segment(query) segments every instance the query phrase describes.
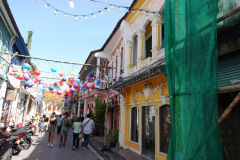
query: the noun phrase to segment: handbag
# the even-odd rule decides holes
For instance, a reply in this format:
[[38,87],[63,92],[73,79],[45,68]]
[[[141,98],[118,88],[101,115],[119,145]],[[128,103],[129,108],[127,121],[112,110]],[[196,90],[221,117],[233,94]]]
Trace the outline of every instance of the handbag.
[[79,135],[79,139],[82,139],[84,137],[83,132],[83,130],[85,126],[91,119],[89,119],[85,125],[83,127]]

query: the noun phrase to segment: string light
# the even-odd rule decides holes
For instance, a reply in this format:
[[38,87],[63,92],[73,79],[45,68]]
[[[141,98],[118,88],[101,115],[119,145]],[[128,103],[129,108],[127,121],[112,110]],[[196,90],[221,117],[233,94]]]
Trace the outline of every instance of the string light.
[[73,9],[74,8],[74,4],[72,0],[70,0],[68,6],[69,9]]
[[111,12],[110,11],[106,6],[105,10],[106,8],[107,12]]
[[76,22],[78,20],[76,15],[74,19]]
[[47,4],[46,3],[45,8],[48,8],[49,4]]
[[[134,13],[135,15],[136,11],[140,11],[140,12],[142,16],[145,12],[147,17],[149,14],[150,13],[154,15],[160,15],[163,13],[161,12],[149,11],[149,10],[133,8],[130,8],[126,6],[120,6],[103,2],[92,0],[90,1],[97,2],[98,2],[106,4],[110,6],[110,10],[108,7],[106,7],[102,9],[95,12],[90,13],[86,14],[74,14],[65,12],[61,10],[59,10],[55,7],[48,3],[47,0],[41,0],[45,2],[45,8],[51,7],[52,8],[56,11],[53,12],[55,16],[56,14],[57,16],[58,12],[64,13],[64,17],[67,18],[68,16],[68,15],[76,17],[84,17],[85,21],[86,20],[88,15],[92,15],[93,18],[97,17],[95,15],[96,13],[100,13],[100,15],[103,15],[103,11],[105,10],[109,13],[111,8],[112,10],[114,7],[118,7],[118,11],[121,12],[122,12],[122,8],[126,9],[126,12],[129,12],[131,10],[133,11],[133,15]],[[73,10],[74,6],[73,0],[69,0],[68,8]],[[36,2],[39,2],[39,0],[36,0]]]
[[100,15],[103,15],[103,12],[101,11],[99,11]]
[[54,13],[54,15],[57,15],[57,10],[55,10]]

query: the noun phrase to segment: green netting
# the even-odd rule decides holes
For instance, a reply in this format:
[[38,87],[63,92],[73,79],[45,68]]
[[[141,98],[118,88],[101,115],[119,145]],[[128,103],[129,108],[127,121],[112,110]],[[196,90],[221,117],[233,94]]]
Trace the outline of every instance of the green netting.
[[166,60],[167,74],[169,89],[171,109],[171,116],[172,128],[168,154],[168,160],[195,160],[199,159],[208,160],[222,160],[222,153],[219,129],[218,121],[217,86],[217,39],[216,35],[217,31],[217,0],[165,0],[165,30]]

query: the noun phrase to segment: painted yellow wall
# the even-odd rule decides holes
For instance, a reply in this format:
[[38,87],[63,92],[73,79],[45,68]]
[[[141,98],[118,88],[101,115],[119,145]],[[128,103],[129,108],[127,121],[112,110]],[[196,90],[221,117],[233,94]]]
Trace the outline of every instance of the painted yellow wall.
[[[138,104],[134,105],[139,108],[139,136],[138,144],[134,143],[130,141],[130,110],[132,106],[132,97],[133,97],[132,93],[135,91],[140,91],[142,94],[143,92],[143,87],[146,83],[151,82],[152,84],[152,89],[155,89],[157,86],[167,82],[167,78],[161,75],[145,81],[136,84],[128,87],[125,90],[125,119],[124,126],[125,130],[124,145],[125,145],[140,152],[141,150],[141,139],[140,133],[142,129],[141,126],[141,108],[142,106],[146,106],[146,103]],[[155,149],[156,159],[159,160],[166,160],[166,156],[160,153],[159,152],[159,119],[158,114],[155,115],[156,119],[156,124],[155,128],[156,134],[156,145]],[[152,102],[150,101],[156,100],[160,100],[160,88],[154,93],[156,94],[151,94],[150,98],[148,100],[148,106],[153,105],[158,109],[163,104],[164,103],[160,101],[158,102]],[[142,96],[139,94],[134,93],[134,100],[136,100],[136,103],[142,102],[146,102],[146,97],[144,95]],[[168,88],[167,84],[163,86],[163,93],[164,95],[168,95]]]

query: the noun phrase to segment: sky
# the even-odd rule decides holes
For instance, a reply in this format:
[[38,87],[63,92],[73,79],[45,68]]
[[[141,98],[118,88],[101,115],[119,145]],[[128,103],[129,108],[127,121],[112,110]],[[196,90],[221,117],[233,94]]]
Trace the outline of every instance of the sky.
[[[30,53],[31,56],[41,58],[80,63],[85,63],[86,60],[90,52],[101,48],[113,30],[120,18],[127,12],[123,8],[121,13],[116,6],[109,14],[107,11],[103,11],[104,15],[96,14],[96,19],[89,15],[85,21],[83,17],[78,17],[78,21],[74,21],[74,16],[68,16],[68,18],[64,18],[64,14],[59,12],[55,16],[52,12],[56,11],[51,7],[45,8],[46,3],[42,0],[37,1],[35,0],[8,0],[9,5],[22,36],[27,41],[28,31],[33,31],[32,43]],[[71,10],[68,7],[69,0],[45,0],[50,4],[60,10],[62,10],[68,13],[79,14],[86,14],[94,12],[109,6],[105,4],[93,2],[89,0],[73,0],[75,9]],[[82,66],[76,66],[37,60],[32,60],[32,62],[36,64],[37,68],[42,72],[41,75],[47,77],[57,77],[57,74],[51,74],[51,67],[55,67],[59,70],[56,72],[65,74],[65,77],[69,77],[71,71],[77,76]],[[130,6],[133,1],[131,0],[101,0],[101,1],[123,6]],[[53,79],[48,81],[54,81]]]

